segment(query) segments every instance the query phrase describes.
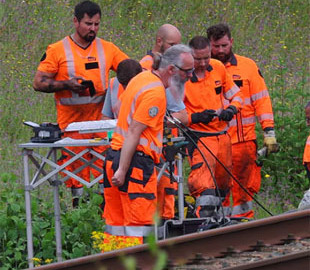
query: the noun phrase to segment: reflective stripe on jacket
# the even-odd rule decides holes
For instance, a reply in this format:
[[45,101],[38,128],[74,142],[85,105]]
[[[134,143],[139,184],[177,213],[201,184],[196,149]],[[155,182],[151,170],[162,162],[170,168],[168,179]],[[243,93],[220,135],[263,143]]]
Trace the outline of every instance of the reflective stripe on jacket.
[[119,110],[120,106],[120,102],[119,98],[120,96],[124,91],[124,87],[119,82],[116,76],[110,79],[110,80],[105,99],[104,104],[102,111],[102,114],[108,117],[113,119],[117,119],[118,117]]
[[144,70],[152,70],[152,66],[154,62],[153,58],[153,54],[151,50],[147,52],[147,53],[139,62],[141,66]]
[[270,97],[264,80],[256,64],[252,59],[234,54],[231,61],[225,65],[226,69],[229,73],[236,84],[240,89],[244,98],[244,104],[242,109],[229,124],[229,133],[232,139],[232,143],[235,143],[252,140],[256,139],[255,127],[257,119],[259,121],[262,128],[263,129],[267,127],[274,127],[274,119]]
[[65,80],[69,80],[75,77],[80,77],[93,82],[96,93],[92,98],[88,90],[86,90],[81,95],[68,90],[59,91],[55,93],[55,97],[57,112],[57,120],[61,129],[65,128],[69,123],[80,121],[100,120],[103,103],[110,69],[115,70],[120,62],[128,57],[116,46],[113,43],[97,38],[86,48],[82,48],[75,43],[70,37],[65,37],[64,39],[48,46],[46,53],[46,57],[42,59],[38,68],[39,71],[55,74],[55,80],[61,81]]
[[121,148],[129,128],[130,123],[134,120],[146,125],[147,127],[141,134],[139,143],[136,150],[144,152],[146,155],[150,155],[154,159],[155,163],[159,163],[159,156],[162,150],[163,128],[163,120],[166,109],[166,100],[165,89],[160,79],[149,71],[145,71],[134,77],[129,83],[123,95],[121,95],[121,105],[117,125],[114,131],[111,144],[112,149],[117,150]]
[[238,110],[241,108],[243,101],[242,94],[239,89],[234,83],[231,77],[227,72],[224,65],[219,61],[211,58],[209,66],[205,72],[205,77],[200,79],[194,73],[191,79],[185,83],[185,95],[184,102],[189,118],[190,128],[200,131],[209,132],[219,132],[227,130],[228,125],[226,121],[219,121],[218,117],[214,117],[212,121],[207,125],[202,123],[194,124],[191,123],[191,117],[192,113],[202,112],[207,109],[214,109],[218,115],[221,113],[224,108],[224,99],[229,100],[229,104],[235,106]]

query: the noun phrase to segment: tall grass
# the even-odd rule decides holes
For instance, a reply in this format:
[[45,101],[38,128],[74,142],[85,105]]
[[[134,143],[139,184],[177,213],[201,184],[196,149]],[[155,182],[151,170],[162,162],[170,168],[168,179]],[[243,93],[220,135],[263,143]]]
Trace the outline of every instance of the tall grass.
[[[182,33],[184,44],[195,35],[205,35],[206,28],[214,23],[225,22],[231,26],[234,42],[234,52],[250,57],[256,61],[261,69],[271,94],[275,116],[277,138],[281,146],[281,152],[268,157],[264,162],[262,190],[260,196],[269,206],[274,205],[283,211],[297,204],[308,184],[302,164],[302,156],[304,145],[308,132],[305,125],[304,106],[310,98],[309,67],[309,1],[295,0],[254,1],[250,0],[195,0],[189,1],[173,0],[169,1],[133,0],[99,1],[103,12],[101,27],[98,36],[113,42],[131,57],[138,60],[153,46],[155,33],[158,27],[164,23],[171,23],[178,27]],[[73,32],[72,22],[73,8],[78,1],[74,0],[0,0],[0,169],[0,173],[10,173],[16,175],[16,181],[22,185],[22,161],[18,144],[28,142],[33,132],[21,123],[26,119],[39,123],[46,121],[55,122],[56,116],[53,95],[33,92],[32,82],[38,63],[48,44],[56,41]],[[261,134],[257,143],[262,146]],[[0,185],[11,185],[7,182]]]
[[[103,14],[99,36],[116,44],[132,58],[139,59],[153,46],[155,30],[163,23],[172,23],[181,30],[184,43],[197,34],[205,34],[206,27],[219,22],[226,22],[231,26],[234,39],[234,51],[253,58],[260,67],[266,80],[272,98],[275,115],[277,136],[282,149],[281,153],[271,156],[265,163],[265,170],[275,181],[268,185],[288,184],[294,190],[294,194],[286,194],[294,197],[296,192],[305,188],[305,177],[301,163],[302,154],[306,135],[303,107],[309,98],[309,31],[308,22],[309,2],[300,0],[296,1],[287,0],[275,1],[210,1],[191,1],[171,0],[169,5],[164,1],[101,1]],[[21,178],[22,166],[18,144],[29,141],[33,131],[22,124],[25,119],[40,123],[44,121],[56,121],[53,95],[33,92],[32,82],[39,60],[43,54],[47,45],[73,32],[72,23],[73,7],[79,1],[59,0],[26,0],[22,1],[12,0],[1,0],[0,19],[0,94],[0,160],[0,172],[12,172]]]

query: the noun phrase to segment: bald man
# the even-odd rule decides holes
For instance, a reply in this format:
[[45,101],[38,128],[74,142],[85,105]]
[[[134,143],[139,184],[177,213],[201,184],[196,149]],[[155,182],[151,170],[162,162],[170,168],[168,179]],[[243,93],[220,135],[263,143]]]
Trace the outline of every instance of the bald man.
[[[156,34],[155,44],[151,50],[147,51],[147,54],[140,60],[140,64],[144,70],[152,70],[156,72],[157,69],[156,64],[153,67],[154,61],[154,56],[157,54],[163,54],[169,48],[173,46],[181,43],[181,34],[179,30],[174,26],[170,24],[163,24],[158,30]],[[160,180],[158,184],[157,193],[157,197],[159,214],[163,222],[166,220],[174,218],[174,207],[175,201],[174,196],[176,193],[177,186],[175,182],[170,181],[169,177],[163,175]],[[187,124],[188,119],[187,115],[183,101],[184,89],[182,86],[180,89],[174,89],[166,88],[167,109],[175,118],[179,119],[182,123]],[[173,134],[175,136],[177,136],[177,131],[178,130],[174,129]],[[190,72],[183,74],[184,75],[190,73]]]
[[164,24],[157,31],[155,43],[152,50],[147,51],[147,53],[140,61],[141,66],[145,70],[152,70],[153,61],[154,53],[159,53],[163,54],[167,49],[174,45],[182,43],[181,42],[181,34],[179,30],[174,26],[170,24]]

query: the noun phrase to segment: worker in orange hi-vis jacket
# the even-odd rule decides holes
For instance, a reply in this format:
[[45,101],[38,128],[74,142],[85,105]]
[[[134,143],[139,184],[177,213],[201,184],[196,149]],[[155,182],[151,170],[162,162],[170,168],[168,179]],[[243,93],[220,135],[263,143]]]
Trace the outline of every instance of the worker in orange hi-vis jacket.
[[[136,60],[132,59],[126,59],[118,64],[116,73],[116,77],[111,78],[109,81],[109,85],[106,94],[104,104],[102,110],[102,119],[105,120],[113,119],[117,119],[120,107],[120,97],[125,90],[129,82],[133,77],[142,72],[142,68],[140,64]],[[104,195],[104,186],[103,181],[99,181],[99,188],[100,194]],[[105,199],[101,205],[102,210],[104,210]],[[103,212],[102,215],[103,217]]]
[[[308,179],[310,180],[310,134],[307,139],[304,151],[303,158],[303,163],[305,167],[307,174]],[[302,210],[305,209],[309,209],[310,207],[310,189],[306,191],[302,199],[299,204],[298,209]],[[307,126],[309,126],[310,128],[310,100],[305,107],[306,119]]]
[[[189,126],[200,139],[197,144],[191,143],[188,150],[191,169],[188,179],[188,184],[191,195],[196,196],[196,216],[203,217],[217,216],[223,201],[231,186],[231,178],[229,174],[226,170],[231,170],[231,144],[229,135],[227,133],[228,127],[228,123],[240,109],[243,101],[242,94],[229,75],[224,66],[219,60],[211,59],[211,49],[209,40],[203,36],[195,36],[189,43],[193,53],[195,69],[192,77],[185,85],[185,97],[184,101],[189,118]],[[229,105],[226,109],[223,103],[225,99],[229,100]],[[203,146],[203,142],[207,146],[208,150]],[[207,163],[202,157],[206,157]],[[202,156],[199,149],[203,152]]]
[[[154,69],[153,65],[154,61],[154,54],[158,53],[162,54],[169,48],[174,45],[181,43],[181,34],[177,27],[173,25],[169,24],[162,24],[156,32],[155,43],[152,49],[147,51],[147,53],[140,61],[141,66],[145,70],[150,70]],[[158,205],[159,213],[163,221],[174,218],[175,214],[174,207],[175,209],[175,197],[177,186],[176,182],[172,182],[170,178],[165,174],[163,174],[158,184]],[[167,110],[173,114],[173,116],[177,118],[185,124],[187,124],[187,117],[184,104],[183,103],[183,97],[178,100],[180,96],[170,91],[172,90],[168,88],[166,89],[167,101]],[[177,138],[178,135],[178,131],[175,127],[172,130],[172,135]],[[175,173],[177,173],[177,169],[175,167]],[[161,159],[165,161],[164,157]]]
[[154,45],[152,49],[152,50],[147,51],[147,53],[140,61],[141,66],[145,70],[152,70],[152,66],[154,61],[153,56],[154,58],[154,53],[158,53],[162,54],[169,48],[174,45],[182,43],[181,42],[181,34],[179,30],[174,26],[170,24],[163,24],[158,30],[156,34],[155,44]]
[[[244,98],[244,105],[242,109],[233,119],[229,124],[230,127],[228,132],[231,137],[232,147],[233,174],[238,180],[248,191],[252,196],[259,191],[261,182],[261,168],[256,164],[257,156],[257,148],[255,127],[258,120],[264,132],[264,144],[267,148],[268,153],[278,152],[278,146],[275,135],[274,126],[274,119],[270,97],[263,77],[255,62],[249,58],[232,53],[233,37],[232,39],[229,27],[225,24],[218,24],[212,26],[207,29],[207,34],[211,44],[211,54],[212,58],[218,59],[225,65],[226,69],[236,84],[239,86]],[[253,205],[252,198],[234,181],[232,189],[232,209],[231,216],[253,218],[254,216]],[[230,195],[228,195],[226,200],[230,201]]]
[[[108,82],[109,71],[112,70],[116,71],[118,64],[128,56],[112,43],[96,37],[99,27],[101,16],[101,9],[97,4],[90,1],[83,1],[75,6],[74,22],[75,32],[61,40],[53,44],[49,45],[45,53],[42,58],[35,76],[33,86],[36,91],[48,93],[55,93],[55,98],[57,114],[57,122],[63,131],[70,123],[84,121],[100,120],[102,116],[101,112],[104,100],[104,97]],[[71,188],[73,199],[73,206],[77,206],[79,197],[83,194],[83,185],[73,178],[70,178],[66,183],[67,187]],[[101,137],[107,135],[98,133],[88,134],[80,134],[77,132],[64,133],[64,137],[70,137],[76,139],[84,139]],[[90,168],[86,167],[80,172],[76,174],[88,182],[90,179]],[[83,163],[78,160],[65,169],[73,171],[79,168]],[[86,148],[80,147],[68,147],[69,150],[77,153]],[[70,158],[63,151],[63,158],[58,162],[63,163]],[[106,148],[104,147],[93,147],[96,151],[101,152]],[[98,167],[102,167],[103,163],[100,159],[95,162]],[[92,81],[93,87],[82,83],[88,81]],[[100,172],[91,170],[95,177],[99,176]],[[89,160],[92,158],[90,154],[83,157]]]
[[104,173],[104,189],[106,202],[104,216],[106,224],[105,234],[123,237],[139,238],[141,240],[154,230],[154,216],[156,212],[157,192],[157,179],[155,165],[159,160],[162,149],[164,115],[166,111],[166,96],[165,87],[178,88],[184,84],[191,74],[182,72],[178,67],[187,70],[193,70],[193,60],[189,47],[184,45],[175,45],[167,50],[162,56],[157,70],[141,72],[131,80],[120,98],[121,104],[116,128],[114,131],[111,143],[111,149],[107,152]]
[[[119,65],[117,69],[117,76],[110,79],[109,86],[106,95],[104,105],[102,111],[103,116],[103,120],[113,119],[117,119],[118,117],[120,106],[120,95],[124,92],[127,85],[132,78],[142,71],[141,65],[136,61],[132,59],[124,59]],[[158,191],[157,196],[159,216],[161,217],[162,221],[174,218],[175,214],[174,212],[176,188],[177,188],[176,182],[172,182],[168,175],[163,175],[158,183]],[[167,98],[167,110],[174,114],[175,109],[181,110],[185,109],[184,104],[175,104],[174,99],[168,95]],[[103,185],[101,189],[103,192]],[[180,97],[181,101],[183,98]]]
[[116,77],[111,78],[109,82],[109,86],[107,90],[103,108],[102,109],[102,119],[104,120],[113,119],[117,119],[120,107],[120,96],[125,90],[130,80],[142,71],[142,67],[136,60],[130,59],[124,59],[118,66],[116,73]]

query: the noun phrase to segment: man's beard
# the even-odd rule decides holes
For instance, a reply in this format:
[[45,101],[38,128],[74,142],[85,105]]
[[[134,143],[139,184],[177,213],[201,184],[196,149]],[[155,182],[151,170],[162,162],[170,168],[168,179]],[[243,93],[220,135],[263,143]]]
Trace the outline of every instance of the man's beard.
[[212,54],[211,57],[220,61],[223,63],[227,63],[230,60],[233,53],[232,54],[232,50],[229,50],[231,51],[227,54],[222,54],[224,53],[218,54]]
[[184,87],[186,80],[187,82],[187,78],[183,80],[181,78],[177,73],[170,78],[169,89],[172,95],[177,102],[183,101],[184,97],[184,91],[185,85]]
[[159,47],[159,51],[162,55],[165,51],[164,45],[161,45],[160,49]]
[[[93,32],[91,32],[83,37],[84,40],[88,42],[92,42],[96,37],[96,33],[92,31]],[[89,34],[94,34],[90,36]]]
[[[93,31],[92,31],[87,34],[83,36],[78,32],[77,32],[81,39],[82,39],[87,42],[92,42],[96,37],[96,33]],[[93,35],[90,35],[91,34]]]

